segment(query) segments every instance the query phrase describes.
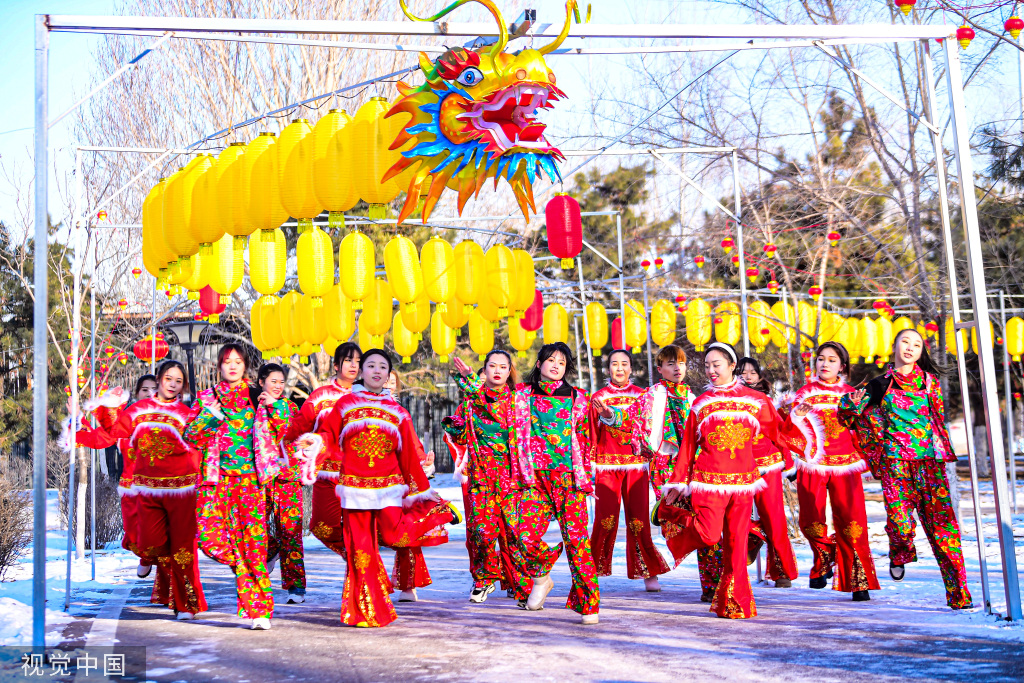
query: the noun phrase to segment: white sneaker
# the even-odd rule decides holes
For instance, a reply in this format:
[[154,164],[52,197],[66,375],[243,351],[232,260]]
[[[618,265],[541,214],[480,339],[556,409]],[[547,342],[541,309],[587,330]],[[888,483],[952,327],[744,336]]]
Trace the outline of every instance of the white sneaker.
[[176,620],[183,621],[192,620],[196,617],[193,613],[185,612],[178,612],[176,615]]
[[646,592],[660,592],[661,588],[660,583],[657,577],[650,577],[644,579],[644,584]]
[[289,592],[287,603],[291,604],[300,603],[304,603],[305,599],[304,594]]
[[137,568],[137,576],[140,578],[144,578],[148,577],[152,570],[153,565],[146,565],[140,562]]
[[418,602],[418,597],[415,588],[408,590],[403,590],[400,594],[398,600],[400,602]]
[[599,615],[596,613],[592,614],[582,615],[581,620],[581,625],[595,625],[599,623]]
[[251,629],[254,630],[271,630],[271,619],[268,617],[261,617],[259,618],[255,618],[252,620]]
[[470,601],[474,603],[482,603],[487,600],[488,595],[494,591],[496,586],[492,583],[482,587],[474,587],[469,598]]
[[531,592],[527,600],[527,610],[533,611],[542,610],[547,596],[555,584],[549,574],[542,577],[535,578]]

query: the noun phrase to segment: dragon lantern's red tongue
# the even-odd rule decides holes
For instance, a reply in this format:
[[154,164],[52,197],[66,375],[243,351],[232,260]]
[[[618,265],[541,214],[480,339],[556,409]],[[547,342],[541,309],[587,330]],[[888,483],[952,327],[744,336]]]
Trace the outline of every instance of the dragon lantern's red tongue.
[[521,130],[518,135],[518,140],[521,141],[536,142],[541,138],[546,127],[546,125],[538,122],[535,122],[528,125]]

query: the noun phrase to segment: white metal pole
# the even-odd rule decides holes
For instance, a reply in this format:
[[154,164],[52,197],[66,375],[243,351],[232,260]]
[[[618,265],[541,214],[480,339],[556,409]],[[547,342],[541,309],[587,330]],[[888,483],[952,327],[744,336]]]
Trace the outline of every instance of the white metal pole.
[[1009,492],[1013,513],[1017,515],[1016,483],[1014,455],[1014,435],[1012,387],[1010,371],[1010,359],[1007,342],[1006,325],[1005,293],[1000,289],[999,296],[1001,325],[1003,338],[1002,348],[1003,352],[1003,376],[1007,450],[1009,458],[1010,481]]
[[963,95],[961,66],[956,46],[946,40],[945,48],[947,84],[949,95],[953,135],[953,147],[958,173],[961,213],[977,339],[981,389],[991,465],[1008,620],[1022,619],[1020,593],[1011,516],[1008,504],[1005,457],[995,376],[992,333],[988,323],[990,318],[986,292],[986,284],[975,193],[973,162],[971,155],[967,117]]
[[155,375],[156,356],[156,328],[157,316],[156,312],[157,290],[157,279],[154,275],[152,293],[152,320],[150,329],[151,341],[151,350],[150,373]]
[[35,15],[34,124],[34,266],[33,389],[33,591],[33,646],[40,654],[45,646],[46,552],[46,465],[48,394],[47,333],[48,311],[48,261],[47,257],[48,234],[48,59],[49,35],[46,15]]
[[620,323],[621,327],[620,331],[622,335],[623,345],[625,345],[626,318],[624,276],[623,248],[621,222],[621,214],[616,214],[616,223],[618,256],[620,313]]
[[[90,285],[91,309],[91,347],[92,351],[90,355],[91,365],[90,395],[93,400],[96,396],[96,361],[97,355],[96,332],[96,296],[98,253],[98,233],[92,238],[92,275]],[[96,464],[96,450],[90,448],[90,509],[91,513],[90,526],[90,552],[91,580],[95,581],[96,577],[95,555],[96,543],[96,523],[95,519],[96,511],[95,507],[96,497],[96,478],[95,474]],[[91,222],[87,219],[87,225]]]
[[[947,192],[946,167],[941,138],[931,132],[935,160],[940,212],[944,238],[944,254],[948,282],[950,289],[951,313],[954,324],[956,359],[964,417],[971,485],[973,512],[979,559],[979,569],[982,589],[983,607],[987,613],[991,613],[991,595],[987,565],[986,548],[976,462],[974,456],[976,452],[973,429],[973,418],[969,388],[963,336],[957,327],[962,321],[960,307]],[[936,118],[936,102],[933,79],[934,66],[928,41],[924,41],[925,77],[924,82],[929,119],[934,122]],[[951,487],[957,482],[948,482]]]
[[[77,452],[75,440],[79,419],[79,400],[78,369],[81,357],[81,283],[88,246],[89,233],[80,227],[82,173],[81,150],[76,150],[75,159],[75,199],[72,221],[74,246],[73,296],[71,328],[71,363],[68,375],[69,386],[71,391],[70,403],[71,445],[68,457],[69,469],[67,504],[68,515],[65,568],[66,572],[64,610],[68,610],[70,606],[73,540],[75,506],[74,501],[74,483]],[[82,235],[85,235],[85,245],[82,245]]]
[[734,209],[736,224],[736,238],[738,254],[738,274],[740,287],[741,325],[744,357],[750,355],[750,350],[747,315],[748,307],[746,281],[746,270],[741,208],[741,194],[738,173],[738,157],[735,149],[732,153],[733,187],[734,191]]
[[596,385],[593,358],[593,351],[589,346],[589,327],[586,309],[585,289],[584,282],[582,258],[578,257],[576,258],[580,282],[580,298],[583,316],[584,334],[586,339],[583,346],[588,350],[588,365],[590,377],[590,393],[593,394],[596,390]]
[[642,286],[643,300],[645,312],[645,321],[647,329],[646,342],[648,377],[648,382],[649,386],[653,386],[655,382],[653,375],[652,342],[651,331],[650,327],[651,321],[651,317],[649,309],[647,280],[645,271],[642,281]]

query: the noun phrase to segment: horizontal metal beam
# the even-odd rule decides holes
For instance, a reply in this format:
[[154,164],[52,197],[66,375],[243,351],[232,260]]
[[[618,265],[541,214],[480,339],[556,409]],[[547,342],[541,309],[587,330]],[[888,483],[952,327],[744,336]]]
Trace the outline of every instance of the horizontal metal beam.
[[[131,31],[164,32],[169,31],[258,33],[267,34],[374,35],[407,36],[462,36],[469,37],[498,35],[495,22],[446,22],[310,20],[122,16],[49,15],[46,20],[50,31]],[[861,38],[884,42],[889,40],[946,38],[955,34],[956,26],[950,25],[875,24],[834,25],[667,24],[590,24],[572,25],[571,36],[575,38],[715,38],[814,39]],[[531,35],[535,38],[555,38],[561,30],[562,23],[537,24]]]

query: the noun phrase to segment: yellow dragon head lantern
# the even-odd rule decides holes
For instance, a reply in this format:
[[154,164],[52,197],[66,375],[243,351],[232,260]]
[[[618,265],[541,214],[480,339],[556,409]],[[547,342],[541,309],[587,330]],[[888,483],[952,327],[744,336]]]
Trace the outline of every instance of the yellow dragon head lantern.
[[496,43],[472,50],[461,47],[450,48],[434,62],[420,52],[420,68],[427,81],[417,88],[399,82],[401,97],[386,114],[387,118],[401,113],[412,115],[390,147],[394,150],[402,149],[402,158],[387,171],[384,182],[408,170],[408,196],[399,216],[399,225],[417,208],[420,197],[424,197],[422,219],[425,224],[445,188],[458,191],[458,210],[460,214],[469,198],[478,194],[487,178],[493,178],[495,188],[502,177],[510,183],[525,218],[536,211],[532,185],[537,175],[546,175],[551,182],[562,179],[555,164],[565,158],[544,136],[545,125],[537,120],[536,115],[566,95],[556,87],[556,78],[543,57],[559,47],[568,35],[576,0],[567,1],[565,24],[555,41],[538,49],[525,49],[515,53],[505,52],[509,36],[505,20],[491,0],[457,0],[434,16],[422,18],[409,13],[405,0],[399,0],[403,12],[413,21],[435,21],[468,2],[484,5],[498,23],[499,35]]

